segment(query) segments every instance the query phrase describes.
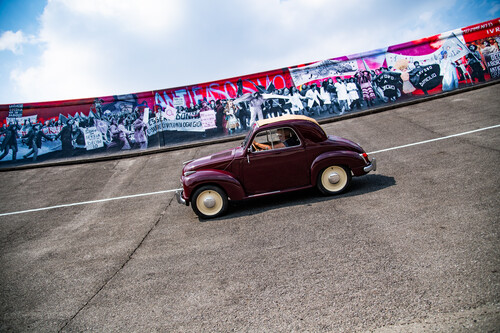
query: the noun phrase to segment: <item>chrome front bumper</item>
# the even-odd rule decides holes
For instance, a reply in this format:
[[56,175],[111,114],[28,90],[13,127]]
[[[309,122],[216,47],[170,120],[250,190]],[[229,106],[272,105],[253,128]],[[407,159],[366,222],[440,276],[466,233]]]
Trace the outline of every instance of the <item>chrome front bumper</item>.
[[371,171],[376,171],[376,160],[377,159],[373,158],[370,164],[362,169],[367,173]]
[[182,193],[183,195],[183,190],[181,189],[177,189],[179,190],[176,190],[175,194],[177,201],[179,204],[188,205],[187,201],[183,198]]

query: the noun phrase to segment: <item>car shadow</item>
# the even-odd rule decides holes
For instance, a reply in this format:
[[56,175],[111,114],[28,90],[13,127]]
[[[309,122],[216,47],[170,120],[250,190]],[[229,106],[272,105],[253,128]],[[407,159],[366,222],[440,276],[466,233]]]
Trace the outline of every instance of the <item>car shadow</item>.
[[377,174],[370,174],[365,176],[353,178],[351,184],[350,188],[346,193],[332,196],[324,196],[316,188],[312,188],[298,191],[256,198],[235,202],[231,202],[227,212],[224,216],[212,219],[203,219],[199,218],[199,222],[219,221],[230,220],[238,217],[249,216],[260,213],[289,206],[293,206],[306,205],[319,202],[334,200],[337,198],[346,198],[376,192],[392,186],[396,185],[395,177],[391,177]]

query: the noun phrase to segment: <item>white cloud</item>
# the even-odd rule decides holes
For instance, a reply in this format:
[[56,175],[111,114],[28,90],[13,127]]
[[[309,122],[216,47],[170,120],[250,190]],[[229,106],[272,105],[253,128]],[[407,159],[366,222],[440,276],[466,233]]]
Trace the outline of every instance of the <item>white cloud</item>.
[[20,30],[16,32],[10,31],[5,31],[0,37],[0,51],[8,50],[15,54],[19,54],[22,53],[22,49],[23,44],[30,43],[34,42],[34,36],[25,36],[23,32]]

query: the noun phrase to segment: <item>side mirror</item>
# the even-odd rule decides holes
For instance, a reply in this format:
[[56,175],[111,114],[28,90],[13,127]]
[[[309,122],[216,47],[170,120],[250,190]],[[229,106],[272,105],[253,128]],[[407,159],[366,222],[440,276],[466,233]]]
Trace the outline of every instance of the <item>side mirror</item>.
[[252,153],[252,147],[250,146],[247,150],[247,156],[246,154],[247,159],[247,163],[250,164],[249,154]]

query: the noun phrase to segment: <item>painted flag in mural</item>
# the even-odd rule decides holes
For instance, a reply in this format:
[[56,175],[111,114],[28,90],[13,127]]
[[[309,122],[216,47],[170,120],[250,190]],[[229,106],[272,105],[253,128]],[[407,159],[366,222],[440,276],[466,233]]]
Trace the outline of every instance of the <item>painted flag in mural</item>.
[[336,76],[353,76],[358,70],[357,60],[338,61],[334,60],[325,60],[310,65],[290,68],[290,73],[294,83],[297,86],[310,82]]
[[440,85],[442,80],[442,76],[440,76],[440,66],[437,64],[430,64],[432,65],[420,66],[415,68],[409,73],[410,77],[410,81],[416,88],[424,91],[428,91],[433,89]]
[[172,107],[169,105],[165,105],[165,111],[161,113],[162,118],[169,120],[174,120],[176,119],[177,111],[174,107]]
[[451,58],[452,61],[456,61],[467,55],[467,54],[471,52],[469,50],[463,42],[453,33],[452,32],[452,37],[449,38],[445,40],[441,48],[441,52],[446,51],[448,54],[448,58]]
[[397,90],[402,88],[402,83],[401,74],[396,72],[384,72],[376,77],[374,81],[376,82],[378,86],[383,92],[385,97],[390,98],[397,97]]

